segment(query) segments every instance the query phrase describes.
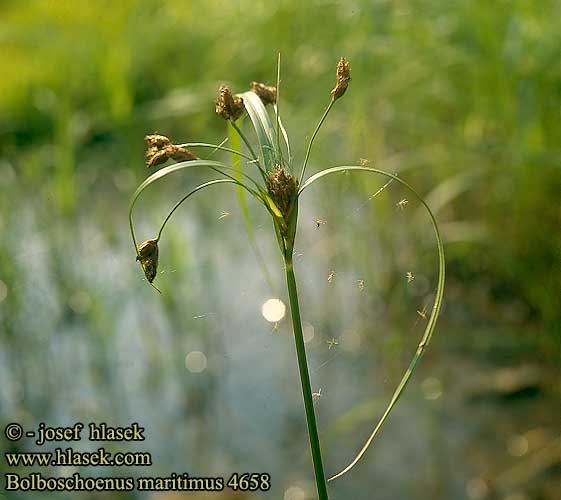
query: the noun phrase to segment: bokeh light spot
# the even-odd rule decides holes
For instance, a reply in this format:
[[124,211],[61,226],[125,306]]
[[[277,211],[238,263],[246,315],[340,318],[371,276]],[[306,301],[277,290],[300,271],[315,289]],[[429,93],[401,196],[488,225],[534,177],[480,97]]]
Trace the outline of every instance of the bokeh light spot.
[[308,323],[304,323],[303,326],[303,334],[304,342],[307,343],[311,342],[314,338],[315,334],[315,331],[314,326]]
[[301,488],[297,486],[291,486],[285,491],[284,496],[284,500],[305,500],[306,496],[304,490]]
[[528,440],[525,436],[521,435],[517,435],[510,438],[508,442],[507,448],[510,455],[514,457],[520,457],[524,455],[528,452],[529,446]]
[[206,369],[207,365],[207,357],[203,352],[199,351],[191,351],[186,355],[185,360],[185,365],[186,369],[192,373],[201,373]]
[[482,499],[486,497],[488,493],[488,487],[485,481],[481,477],[477,477],[472,479],[468,482],[466,488],[469,499],[478,500]]
[[279,299],[270,298],[262,306],[262,315],[267,321],[275,323],[283,319],[285,315],[286,311],[286,307],[284,303]]
[[424,380],[421,385],[424,395],[425,399],[430,400],[435,400],[441,397],[442,393],[442,384],[440,380],[434,377],[429,377]]

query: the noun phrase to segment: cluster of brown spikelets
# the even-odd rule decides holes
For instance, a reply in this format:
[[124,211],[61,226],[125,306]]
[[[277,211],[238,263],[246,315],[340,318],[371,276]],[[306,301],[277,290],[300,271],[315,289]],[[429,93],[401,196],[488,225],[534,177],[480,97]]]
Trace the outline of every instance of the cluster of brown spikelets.
[[267,190],[274,202],[281,212],[285,221],[288,221],[297,192],[297,178],[283,167],[279,166],[268,173],[266,181]]
[[241,117],[244,111],[243,99],[240,97],[234,97],[230,89],[227,85],[223,84],[219,87],[218,96],[215,103],[216,114],[227,120],[230,119],[234,121]]
[[331,91],[333,102],[343,96],[346,91],[348,86],[351,79],[350,74],[350,66],[344,57],[341,57],[338,63],[336,74],[336,87]]
[[[234,96],[230,88],[227,85],[223,84],[219,87],[218,96],[215,102],[216,113],[224,119],[235,121],[243,115],[244,109],[243,101],[242,97]],[[257,82],[252,82],[250,90],[260,97],[264,105],[276,103],[277,89],[275,86],[270,86]]]
[[172,159],[178,162],[183,161],[189,161],[197,159],[197,156],[187,149],[171,143],[170,139],[162,135],[155,134],[145,136],[145,140],[148,144],[148,148],[146,154],[146,163],[149,168],[166,162],[168,159]]
[[[266,183],[267,191],[287,222],[291,213],[297,193],[298,183],[297,178],[282,165],[278,165],[267,174]],[[178,162],[195,160],[199,158],[186,148],[172,143],[168,137],[159,134],[145,135],[145,141],[149,144],[146,153],[146,163],[148,167],[160,165],[171,159]],[[218,90],[218,96],[215,102],[215,110],[218,115],[227,120],[236,121],[242,116],[245,110],[242,97],[234,96],[230,88],[223,83]],[[151,285],[157,275],[158,259],[158,240],[152,239],[143,242],[138,248],[137,259],[141,265],[147,280]],[[336,74],[336,87],[331,91],[333,102],[345,93],[350,81],[350,67],[345,58],[341,57],[338,63]],[[277,88],[258,82],[252,82],[250,90],[258,96],[264,104],[275,104],[277,99]]]
[[277,95],[277,88],[274,86],[268,86],[262,83],[256,82],[251,82],[251,91],[252,91],[259,96],[265,105],[272,104],[276,103]]

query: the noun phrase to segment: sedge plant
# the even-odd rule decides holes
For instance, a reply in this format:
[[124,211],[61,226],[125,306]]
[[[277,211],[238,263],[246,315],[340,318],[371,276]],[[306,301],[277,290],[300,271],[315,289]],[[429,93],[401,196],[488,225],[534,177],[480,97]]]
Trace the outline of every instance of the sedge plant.
[[[279,109],[280,55],[276,87],[253,82],[249,91],[234,95],[228,86],[221,84],[216,101],[216,113],[228,122],[228,137],[220,144],[196,142],[175,145],[163,135],[150,135],[145,138],[149,147],[146,155],[148,168],[160,165],[171,159],[177,163],[162,168],[151,175],[137,188],[130,203],[129,222],[136,255],[148,282],[159,291],[153,283],[157,275],[159,245],[165,227],[178,208],[197,192],[222,184],[230,184],[238,189],[239,199],[247,222],[247,207],[244,196],[252,196],[270,214],[284,265],[294,337],[312,460],[318,497],[323,500],[328,498],[327,483],[347,473],[362,457],[380,430],[402,393],[430,342],[442,303],[445,267],[443,247],[435,217],[421,196],[405,181],[396,175],[363,165],[344,165],[324,169],[306,178],[306,170],[315,138],[333,106],[345,94],[350,82],[350,64],[342,57],[338,63],[336,71],[336,86],[331,92],[328,104],[310,139],[300,168],[295,168],[296,161],[292,158],[288,135],[282,123]],[[416,197],[429,215],[434,231],[438,253],[438,279],[435,298],[431,313],[415,354],[382,415],[362,448],[348,466],[327,480],[325,475],[306,355],[293,257],[297,229],[299,200],[310,186],[323,178],[343,172],[364,175],[378,175],[402,185]],[[142,192],[157,181],[179,172],[187,172],[195,168],[209,170],[217,174],[217,178],[199,185],[180,198],[163,221],[155,238],[146,241],[139,245],[135,235],[133,220],[133,209]],[[242,129],[242,122],[247,115],[251,123],[256,140],[250,141]],[[216,150],[231,153],[232,164],[210,159]],[[192,152],[194,148],[212,150],[205,160]],[[250,244],[257,251],[250,224],[246,224]]]

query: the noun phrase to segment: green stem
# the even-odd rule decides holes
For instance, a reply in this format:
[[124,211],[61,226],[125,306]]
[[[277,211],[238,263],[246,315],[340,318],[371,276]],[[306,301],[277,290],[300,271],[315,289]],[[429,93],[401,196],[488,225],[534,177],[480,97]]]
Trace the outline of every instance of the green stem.
[[315,415],[313,398],[308,369],[299,306],[298,295],[292,260],[290,258],[285,260],[285,266],[287,283],[293,327],[294,336],[297,354],[307,424],[311,451],[315,475],[316,484],[319,500],[328,500],[328,496],[326,482],[323,468],[320,444]]
[[213,153],[218,150],[224,151],[233,154],[235,154],[246,159],[251,162],[257,162],[258,160],[257,158],[253,158],[239,151],[220,145],[211,144],[207,143],[197,143],[188,143],[180,144],[177,146],[190,148],[193,147],[203,147],[210,148],[214,149]]
[[335,101],[332,99],[326,109],[314,131],[307,148],[306,154],[301,173],[299,183],[300,186],[303,181],[305,172],[311,151],[314,140],[322,125],[330,111]]
[[184,202],[194,194],[199,191],[207,187],[222,183],[236,184],[240,189],[244,189],[242,182],[237,180],[231,179],[217,179],[201,184],[181,198],[181,200],[177,202],[168,214],[161,225],[157,236],[156,241],[159,242],[161,238],[164,229],[166,225],[174,213]]
[[264,180],[266,179],[265,173],[263,169],[259,163],[258,157],[255,153],[251,145],[241,130],[236,123],[232,120],[230,120],[230,123],[235,130],[238,134],[245,144],[251,155],[255,158],[257,162],[256,164]]
[[277,150],[281,157],[281,163],[285,163],[282,160],[282,151],[280,147],[280,120],[278,108],[279,108],[280,94],[280,78],[281,56],[280,51],[278,55],[277,76],[277,93],[275,106],[276,110],[276,126],[277,146]]

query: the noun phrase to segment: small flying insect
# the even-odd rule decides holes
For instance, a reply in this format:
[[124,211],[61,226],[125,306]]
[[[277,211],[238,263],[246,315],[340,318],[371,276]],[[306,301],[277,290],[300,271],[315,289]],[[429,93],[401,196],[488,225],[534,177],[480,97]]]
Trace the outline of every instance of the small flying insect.
[[316,228],[319,229],[322,224],[323,226],[326,222],[326,221],[322,219],[316,218],[315,220]]
[[313,392],[312,395],[312,396],[314,403],[318,401],[321,397],[321,393],[322,389],[320,387],[317,392]]
[[328,274],[328,279],[327,279],[329,283],[332,283],[335,277],[335,271],[330,271],[329,276]]
[[[418,313],[419,317],[423,319],[423,320],[427,320],[427,306],[425,305],[422,310],[417,310],[417,315]],[[418,318],[417,323],[419,320]]]
[[367,166],[370,162],[370,160],[364,158],[360,158],[359,161],[360,166]]
[[396,203],[396,207],[397,207],[401,210],[403,210],[409,202],[406,198],[405,198]]
[[363,291],[365,287],[365,283],[364,279],[360,279],[358,280],[357,281],[358,290]]
[[227,217],[231,215],[231,212],[225,211],[221,211],[221,215],[219,216],[218,220],[220,220]]
[[329,345],[328,349],[330,350],[335,346],[339,345],[339,343],[335,338],[331,338],[331,339],[325,342]]
[[411,283],[415,278],[415,277],[412,272],[408,271],[405,276],[406,276],[407,280],[407,283]]

